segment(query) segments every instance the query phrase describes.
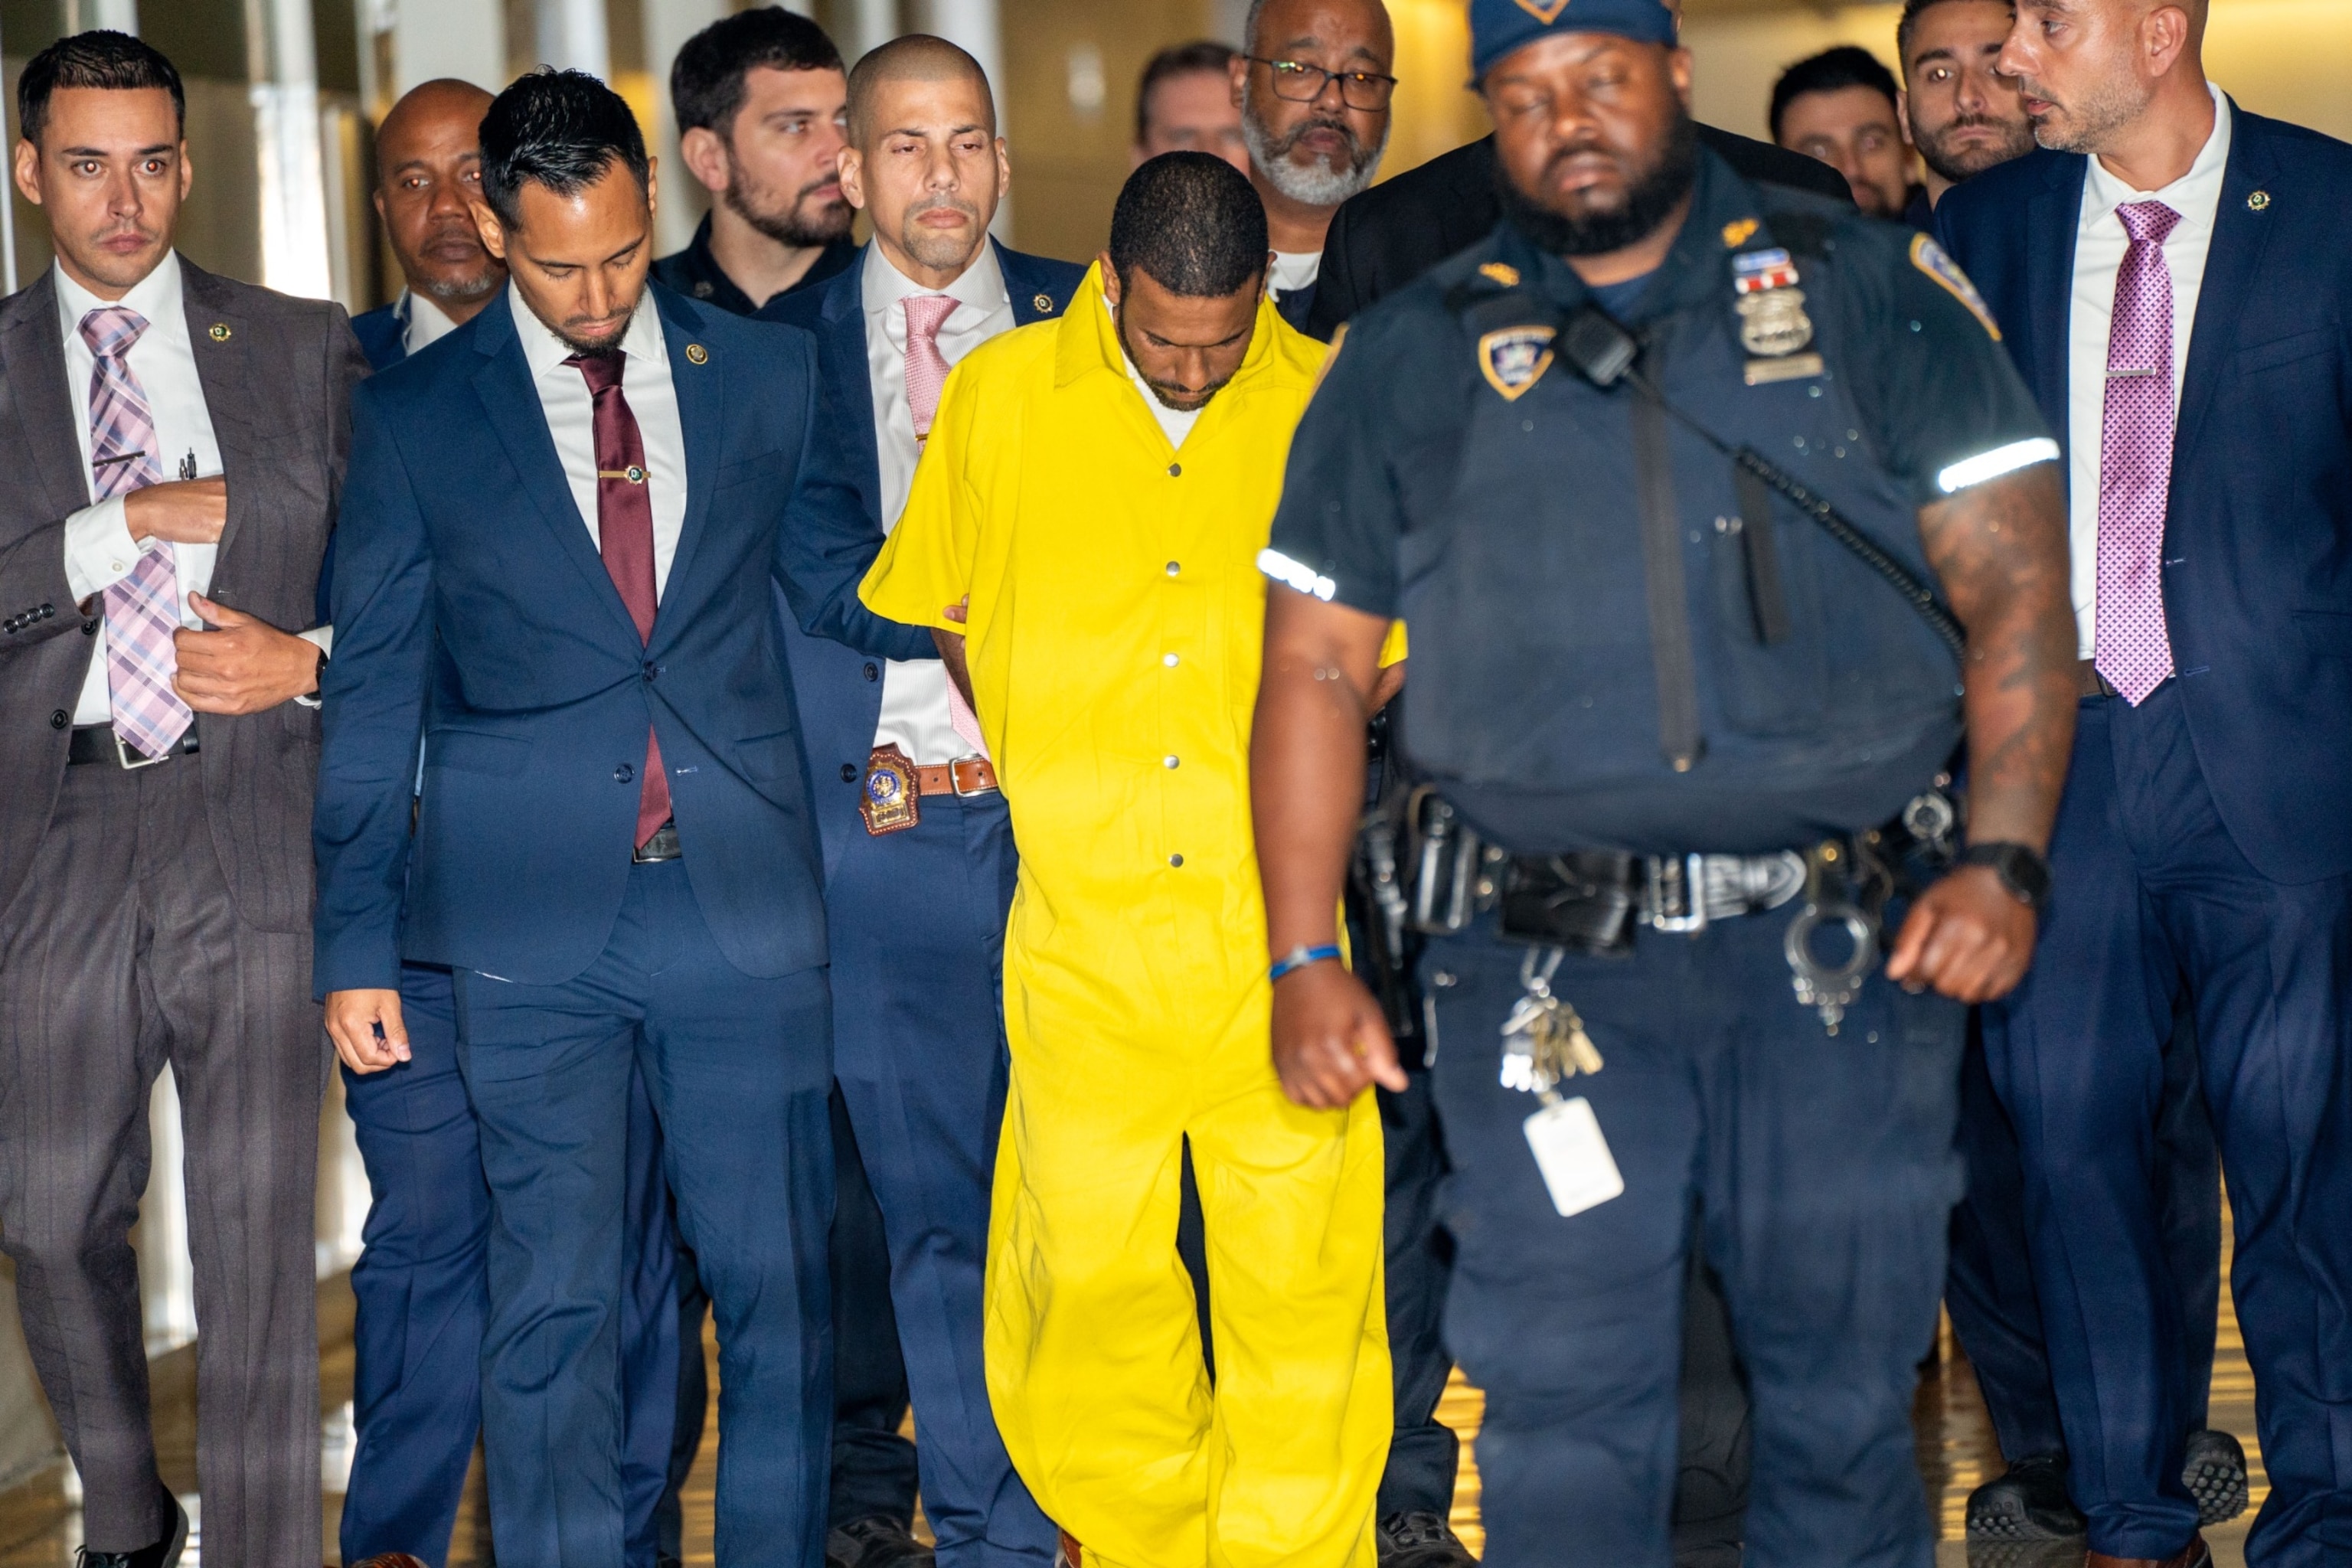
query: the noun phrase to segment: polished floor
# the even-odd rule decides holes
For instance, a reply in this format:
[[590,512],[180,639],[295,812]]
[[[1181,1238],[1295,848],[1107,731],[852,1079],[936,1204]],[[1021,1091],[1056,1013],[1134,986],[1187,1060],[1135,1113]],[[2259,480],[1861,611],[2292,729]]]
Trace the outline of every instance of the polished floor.
[[[1940,1524],[1939,1568],[1970,1563],[1960,1540],[1962,1504],[1969,1491],[2000,1466],[1972,1372],[1946,1331],[1936,1364],[1923,1379],[1914,1412],[1919,1469]],[[59,1464],[0,1496],[0,1568],[70,1568],[79,1538],[79,1514],[71,1468]],[[321,1355],[323,1509],[330,1562],[352,1440],[349,1402],[352,1382],[348,1291],[334,1283],[321,1289],[321,1331],[334,1343]],[[178,1492],[198,1527],[184,1562],[186,1568],[201,1568],[201,1502],[194,1487],[193,1352],[181,1350],[155,1364],[156,1426],[164,1479]],[[2253,1392],[2231,1300],[2225,1285],[2212,1402],[2212,1421],[2240,1436],[2250,1456],[2254,1506],[2267,1494],[2253,1429]],[[1481,1542],[1475,1442],[1483,1400],[1457,1376],[1441,1408],[1441,1417],[1469,1439],[1454,1505],[1454,1527],[1475,1550]],[[709,1565],[715,1445],[707,1445],[686,1490],[687,1563]],[[457,1526],[451,1564],[481,1565],[493,1562],[478,1461]],[[2078,1568],[2080,1553],[2024,1557],[1977,1554],[1974,1568]],[[2242,1546],[2251,1510],[2243,1519],[2210,1534],[2220,1568],[2243,1568]],[[715,1344],[706,1342],[715,1395]]]

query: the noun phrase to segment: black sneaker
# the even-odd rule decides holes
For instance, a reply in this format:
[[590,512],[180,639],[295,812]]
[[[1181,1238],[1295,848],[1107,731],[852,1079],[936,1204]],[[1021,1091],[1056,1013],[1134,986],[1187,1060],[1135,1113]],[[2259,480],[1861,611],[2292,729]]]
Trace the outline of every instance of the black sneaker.
[[1444,1516],[1431,1511],[1415,1510],[1392,1513],[1379,1521],[1376,1536],[1379,1568],[1474,1568],[1477,1561],[1452,1531]]
[[1966,1535],[1970,1542],[2053,1542],[2076,1540],[2087,1534],[2087,1521],[2072,1504],[2065,1487],[2066,1461],[2063,1455],[2029,1456],[2011,1464],[2004,1476],[1979,1487],[1969,1497],[1965,1510]]
[[171,1504],[173,1521],[163,1540],[145,1548],[127,1552],[100,1552],[83,1547],[76,1549],[76,1568],[177,1568],[185,1547],[190,1527],[188,1516],[176,1500],[166,1496]]
[[934,1550],[915,1539],[908,1523],[886,1515],[874,1515],[830,1530],[826,1542],[826,1568],[934,1568]]
[[2250,1505],[2248,1467],[2242,1446],[2233,1435],[2218,1429],[2204,1429],[2191,1434],[2187,1442],[2182,1483],[2198,1503],[2200,1526],[2211,1527],[2237,1518]]

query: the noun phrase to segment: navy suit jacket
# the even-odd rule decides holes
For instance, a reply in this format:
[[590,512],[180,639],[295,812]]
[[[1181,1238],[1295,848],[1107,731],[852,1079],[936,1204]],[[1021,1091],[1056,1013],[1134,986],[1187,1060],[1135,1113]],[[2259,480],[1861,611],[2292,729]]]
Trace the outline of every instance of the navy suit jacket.
[[[2162,584],[2170,640],[2199,762],[2229,832],[2256,869],[2280,882],[2303,882],[2352,872],[2352,247],[2344,242],[2345,216],[2352,213],[2352,144],[2235,108],[2232,138],[2185,367],[2168,493]],[[2069,434],[2069,324],[2074,243],[2087,158],[2040,151],[1953,187],[1937,206],[1936,233],[1989,302],[2013,357],[2062,443]]]
[[[851,836],[864,832],[856,806],[880,714],[882,660],[866,650],[804,635],[789,614],[784,618],[828,875],[836,867]],[[847,467],[860,506],[864,542],[854,551],[839,546],[843,559],[858,558],[857,577],[878,553],[885,539],[876,428],[862,300],[864,252],[826,284],[772,301],[759,315],[814,331],[828,399],[855,434]],[[1017,326],[1051,319],[1063,312],[1086,272],[1083,267],[996,247]],[[907,640],[883,656],[902,660],[937,657],[928,630],[908,627]]]
[[404,336],[406,322],[398,301],[378,307],[352,319],[352,327],[373,369],[381,372],[406,358]]
[[[313,839],[320,879],[315,932],[318,990],[394,986],[402,956],[544,984],[577,976],[605,947],[626,887],[648,725],[659,738],[689,879],[716,944],[746,974],[773,977],[825,963],[824,926],[799,725],[771,582],[812,631],[887,649],[920,634],[877,620],[855,600],[866,520],[842,458],[860,443],[835,426],[820,389],[815,342],[804,332],[736,318],[653,287],[647,292],[667,340],[687,450],[688,511],[650,638],[642,642],[572,499],[504,294],[436,347],[369,382],[353,410],[355,444],[332,585],[336,648],[324,679],[325,735]],[[426,755],[420,813],[412,841],[411,800],[420,739]]]

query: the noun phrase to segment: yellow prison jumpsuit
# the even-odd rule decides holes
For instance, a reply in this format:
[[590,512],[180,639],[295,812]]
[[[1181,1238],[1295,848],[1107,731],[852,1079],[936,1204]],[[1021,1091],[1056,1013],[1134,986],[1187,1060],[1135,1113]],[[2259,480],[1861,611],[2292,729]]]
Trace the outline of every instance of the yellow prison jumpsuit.
[[[1271,1064],[1265,914],[1252,835],[1246,756],[1262,656],[1265,582],[1254,561],[1268,539],[1290,437],[1324,353],[1262,303],[1246,360],[1174,451],[1129,378],[1096,273],[1089,274],[1063,318],[1003,333],[952,372],[906,509],[860,592],[886,618],[965,631],[977,711],[1011,811],[1021,864],[1003,958],[1012,1081],[992,1198],[985,1344],[991,1400],[1012,1460],[1046,1513],[1083,1544],[1088,1568],[1372,1564],[1375,1494],[1391,1434],[1391,1397],[1381,1279],[1382,1131],[1370,1094],[1345,1113],[1300,1109],[1283,1095]],[[1190,1135],[1205,1222],[1218,1382],[1205,1378],[1192,1289],[1174,1248],[1181,1137]],[[969,593],[965,626],[941,614]]]

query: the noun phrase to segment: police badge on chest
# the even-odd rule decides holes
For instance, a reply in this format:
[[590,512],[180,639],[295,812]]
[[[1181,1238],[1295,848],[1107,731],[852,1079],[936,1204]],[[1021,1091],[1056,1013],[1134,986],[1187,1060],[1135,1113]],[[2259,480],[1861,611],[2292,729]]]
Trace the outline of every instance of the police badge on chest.
[[1798,285],[1798,272],[1788,251],[1778,247],[1736,255],[1731,258],[1740,342],[1752,357],[1745,368],[1744,379],[1750,385],[1821,374],[1824,365],[1819,354],[1800,354],[1813,341],[1813,324],[1804,310],[1806,295]]

